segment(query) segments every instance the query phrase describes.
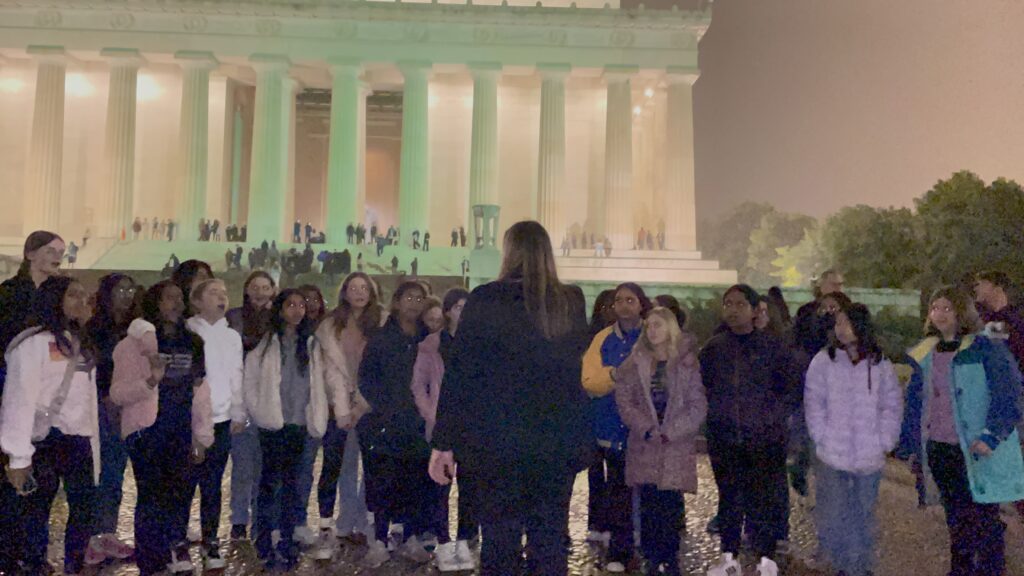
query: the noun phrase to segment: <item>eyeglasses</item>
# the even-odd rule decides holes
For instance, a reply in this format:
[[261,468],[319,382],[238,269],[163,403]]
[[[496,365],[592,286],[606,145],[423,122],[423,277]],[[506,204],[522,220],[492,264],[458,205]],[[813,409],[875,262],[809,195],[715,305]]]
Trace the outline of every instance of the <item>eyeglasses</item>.
[[419,303],[424,301],[425,298],[422,296],[405,296],[404,299],[407,302],[415,302]]
[[119,295],[126,296],[134,295],[138,290],[138,288],[133,286],[134,287],[119,287],[114,290],[115,293]]
[[751,308],[750,302],[744,301],[724,301],[723,304],[723,308],[728,309],[746,309]]
[[950,313],[955,312],[955,308],[951,306],[945,306],[933,305],[929,308],[931,312],[941,312]]
[[285,304],[285,307],[290,309],[295,308],[305,308],[305,302],[300,302],[290,301]]

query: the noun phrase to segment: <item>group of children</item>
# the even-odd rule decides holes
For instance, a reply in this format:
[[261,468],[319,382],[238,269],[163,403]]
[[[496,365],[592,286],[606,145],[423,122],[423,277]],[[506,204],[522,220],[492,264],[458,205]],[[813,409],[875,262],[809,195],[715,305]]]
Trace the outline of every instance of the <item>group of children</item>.
[[[624,572],[633,556],[634,526],[639,523],[639,544],[650,573],[679,574],[678,547],[686,509],[680,494],[697,489],[693,441],[702,426],[719,496],[718,514],[708,529],[720,534],[722,558],[708,568],[708,576],[731,576],[744,572],[739,556],[744,534],[749,537],[758,576],[777,576],[776,546],[788,538],[789,485],[787,479],[787,455],[801,452],[802,429],[814,453],[815,515],[820,559],[838,576],[872,575],[877,559],[875,508],[883,468],[890,453],[914,463],[938,489],[949,526],[952,576],[1005,573],[1003,530],[998,504],[1024,499],[1024,469],[1016,426],[1019,421],[1020,371],[1002,336],[983,330],[970,294],[952,287],[941,288],[930,297],[924,340],[900,360],[914,374],[904,392],[892,361],[884,356],[869,309],[844,296],[840,283],[831,290],[817,292],[815,301],[802,309],[793,328],[780,297],[764,298],[746,284],[731,286],[722,297],[722,324],[698,353],[693,338],[680,331],[671,309],[655,306],[636,283],[624,283],[598,297],[592,319],[593,341],[584,358],[583,384],[592,397],[598,455],[590,469],[590,541],[607,545],[606,572]],[[668,326],[671,355],[652,353],[652,344]]]
[[[453,288],[440,299],[420,280],[400,281],[385,308],[373,279],[358,271],[345,278],[332,311],[314,286],[279,290],[268,274],[256,271],[245,281],[243,306],[230,310],[227,288],[202,261],[182,262],[172,277],[143,291],[126,275],[110,274],[92,299],[80,282],[58,274],[64,241],[52,233],[36,232],[26,241],[24,265],[0,290],[5,357],[0,432],[6,479],[0,489],[0,569],[49,574],[46,560],[50,507],[62,482],[68,501],[64,572],[78,574],[85,566],[133,556],[142,575],[193,571],[188,549],[191,500],[199,488],[200,540],[205,569],[225,568],[219,537],[223,474],[231,459],[231,538],[251,538],[258,557],[269,567],[291,570],[304,547],[314,559],[331,559],[339,536],[367,546],[364,564],[378,567],[396,553],[419,563],[434,559],[441,571],[474,569],[471,543],[479,537],[474,481],[460,476],[457,537],[448,534],[450,485],[428,476],[440,391],[469,292]],[[589,474],[589,540],[608,546],[604,570],[624,573],[633,559],[636,527],[648,574],[679,574],[680,531],[685,521],[684,495],[697,489],[697,438],[703,431],[719,495],[718,518],[722,557],[708,569],[709,576],[739,575],[743,532],[748,533],[758,576],[777,576],[776,543],[788,538],[787,456],[795,430],[804,429],[815,454],[815,518],[822,556],[843,576],[871,575],[876,559],[874,507],[888,453],[915,461],[937,485],[949,525],[953,575],[1002,574],[1006,566],[998,503],[1024,500],[1024,469],[1018,436],[1020,372],[1002,339],[981,331],[971,296],[953,288],[939,289],[929,301],[925,339],[902,360],[914,370],[904,394],[892,362],[883,355],[870,312],[837,289],[819,293],[789,330],[787,311],[742,283],[723,292],[721,326],[702,348],[685,328],[685,313],[669,295],[650,300],[638,284],[626,283],[597,297],[591,322],[592,342],[582,358],[581,386],[590,394],[595,443]],[[115,537],[126,458],[131,460],[137,491],[134,548]],[[309,530],[306,515],[318,452],[324,451],[317,489],[319,534]]]

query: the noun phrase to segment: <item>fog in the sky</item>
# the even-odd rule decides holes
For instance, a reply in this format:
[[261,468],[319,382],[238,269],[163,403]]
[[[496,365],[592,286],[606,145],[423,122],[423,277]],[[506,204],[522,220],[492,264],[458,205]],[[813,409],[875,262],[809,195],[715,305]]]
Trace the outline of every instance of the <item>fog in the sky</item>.
[[696,181],[699,219],[711,217],[744,200],[768,201],[783,209],[824,216],[845,205],[907,206],[939,180],[962,168],[974,171],[987,181],[1003,175],[1024,183],[1024,0],[717,0],[711,27],[701,43],[701,76],[695,88]]

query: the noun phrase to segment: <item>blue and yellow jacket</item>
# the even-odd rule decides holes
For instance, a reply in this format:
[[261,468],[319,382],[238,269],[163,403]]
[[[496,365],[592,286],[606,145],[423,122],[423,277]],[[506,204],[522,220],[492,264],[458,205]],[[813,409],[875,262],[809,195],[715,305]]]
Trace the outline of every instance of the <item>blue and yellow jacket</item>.
[[[1001,503],[1024,499],[1024,466],[1018,434],[1015,427],[1022,417],[1018,402],[1021,389],[1021,375],[1007,347],[984,336],[965,336],[953,360],[950,397],[954,400],[954,419],[973,497],[978,503]],[[924,470],[928,471],[926,444],[928,440],[926,427],[929,411],[929,401],[933,397],[930,373],[933,352],[939,341],[937,337],[928,337],[909,352],[913,368],[913,376],[907,389],[904,418],[897,455],[904,458],[916,453]],[[993,448],[993,454],[978,458],[970,452],[970,446],[979,439]]]
[[582,375],[582,385],[592,399],[592,411],[594,422],[594,432],[599,445],[617,450],[624,450],[628,432],[619,415],[614,396],[614,382],[611,375],[613,369],[618,367],[629,355],[641,332],[640,327],[624,333],[617,322],[597,333],[583,358]]

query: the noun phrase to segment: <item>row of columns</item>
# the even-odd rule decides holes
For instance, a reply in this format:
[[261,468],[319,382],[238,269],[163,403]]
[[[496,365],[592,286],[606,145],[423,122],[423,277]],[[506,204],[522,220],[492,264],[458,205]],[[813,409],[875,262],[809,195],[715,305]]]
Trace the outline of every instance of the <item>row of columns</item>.
[[[247,227],[250,240],[281,239],[286,209],[288,134],[294,103],[292,90],[285,89],[291,63],[285,56],[256,54],[249,59],[257,75]],[[361,65],[342,60],[331,62],[332,94],[325,231],[330,240],[344,239],[346,223],[361,220],[364,200],[362,188],[365,129],[365,91],[360,80]],[[25,223],[29,229],[56,228],[59,222],[66,54],[60,47],[30,47],[28,53],[38,60],[35,107],[27,175]],[[101,52],[111,65],[106,134],[107,193],[100,215],[101,235],[117,236],[130,228],[132,220],[137,74],[144,60],[135,49],[108,49]],[[633,246],[632,163],[632,93],[630,79],[637,67],[618,66],[605,68],[607,88],[604,195],[591,204],[588,216],[593,230],[603,232],[619,250]],[[181,170],[180,238],[189,239],[198,234],[195,224],[205,216],[208,150],[209,73],[219,64],[211,53],[185,51],[175,54],[183,69],[180,136]],[[667,146],[666,241],[669,249],[695,249],[692,86],[698,75],[694,68],[669,69]],[[404,88],[399,190],[399,226],[403,231],[427,230],[429,214],[428,87],[430,62],[403,62],[398,64],[405,81]],[[536,216],[557,242],[567,228],[565,194],[565,80],[571,69],[568,64],[543,64],[536,67],[542,78]],[[469,188],[470,206],[498,203],[497,83],[502,69],[499,63],[470,64],[474,85]]]

